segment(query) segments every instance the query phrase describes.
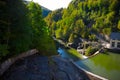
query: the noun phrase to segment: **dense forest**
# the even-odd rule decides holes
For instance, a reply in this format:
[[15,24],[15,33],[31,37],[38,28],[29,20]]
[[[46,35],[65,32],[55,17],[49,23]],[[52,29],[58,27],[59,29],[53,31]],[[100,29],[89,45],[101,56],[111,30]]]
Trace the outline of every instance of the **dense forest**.
[[47,15],[52,11],[48,9],[42,6],[41,5],[42,13],[43,18],[47,16]]
[[43,21],[42,11],[40,5],[36,3],[32,2],[28,2],[21,0],[0,0],[0,62],[1,62],[10,57],[21,53],[34,48],[39,50],[40,54],[45,55],[49,55],[56,54],[54,42],[50,36],[48,28],[44,20]]
[[52,12],[45,18],[45,20],[51,31],[51,35],[55,36],[57,38],[62,40],[66,42],[74,42],[75,40],[79,38],[83,38],[89,40],[96,40],[95,35],[97,34],[110,35],[111,32],[119,32],[120,30],[120,1],[118,0],[72,0],[68,7],[68,8],[63,9],[59,9]]
[[106,35],[110,35],[111,32],[120,32],[120,1],[118,0],[72,0],[68,7],[66,8],[62,8],[51,12],[51,11],[43,7],[42,7],[38,4],[33,2],[29,2],[22,0],[0,0],[0,62],[8,58],[9,57],[19,54],[28,50],[33,49],[35,48],[39,50],[40,54],[45,55],[49,55],[56,54],[56,50],[54,42],[50,36],[51,35],[66,42],[75,42],[77,38],[81,38],[89,40],[96,40],[95,35],[100,34]]

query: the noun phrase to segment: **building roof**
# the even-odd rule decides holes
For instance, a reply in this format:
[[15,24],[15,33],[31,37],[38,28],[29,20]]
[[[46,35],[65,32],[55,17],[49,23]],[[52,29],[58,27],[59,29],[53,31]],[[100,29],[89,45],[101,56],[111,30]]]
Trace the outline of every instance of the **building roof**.
[[120,40],[120,33],[116,32],[112,32],[110,35],[110,39],[116,40]]

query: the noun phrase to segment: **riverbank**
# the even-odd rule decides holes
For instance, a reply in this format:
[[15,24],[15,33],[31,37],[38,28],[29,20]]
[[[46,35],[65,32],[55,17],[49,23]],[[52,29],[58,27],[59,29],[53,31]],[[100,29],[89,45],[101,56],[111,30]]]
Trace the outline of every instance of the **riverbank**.
[[105,78],[98,75],[92,73],[84,69],[79,66],[74,62],[71,60],[71,62],[74,66],[83,71],[87,74],[90,79],[91,80],[109,80]]
[[120,61],[120,57],[119,59],[120,55],[120,54],[119,54],[108,52],[104,53],[101,53],[95,56],[84,60],[80,60],[75,62],[78,66],[88,71],[98,75],[106,78],[110,80],[116,80],[120,79],[120,75],[119,77],[120,73],[120,63],[119,65]]
[[[63,47],[65,51],[65,52],[69,53],[70,56],[75,57],[79,59],[85,59],[98,55],[96,54],[100,54],[99,53],[101,49],[100,49],[93,54],[94,55],[86,56],[80,53],[75,49],[67,45],[61,40],[57,39],[54,37],[52,38],[57,42],[55,43],[59,44],[58,49],[58,53],[60,48],[61,49],[60,47]],[[61,53],[60,54],[61,56]]]

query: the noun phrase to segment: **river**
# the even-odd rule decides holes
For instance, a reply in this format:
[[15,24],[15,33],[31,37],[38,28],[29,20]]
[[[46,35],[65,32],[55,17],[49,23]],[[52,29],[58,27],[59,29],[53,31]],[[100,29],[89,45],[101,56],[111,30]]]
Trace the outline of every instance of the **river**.
[[[81,60],[82,59],[75,61],[75,63],[84,69],[98,75],[106,78],[110,80],[120,80],[120,54],[108,52],[107,54],[102,54],[102,53],[90,58]],[[68,55],[70,54],[61,49],[58,49],[58,51],[63,58],[72,58],[72,59],[74,58]]]

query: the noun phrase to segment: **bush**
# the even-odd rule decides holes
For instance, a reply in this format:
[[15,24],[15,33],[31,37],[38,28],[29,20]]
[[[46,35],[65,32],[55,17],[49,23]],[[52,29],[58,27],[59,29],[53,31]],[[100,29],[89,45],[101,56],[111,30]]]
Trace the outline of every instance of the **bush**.
[[3,57],[4,57],[9,53],[7,45],[1,45],[0,43],[0,63]]
[[85,54],[87,56],[89,56],[95,53],[98,49],[96,48],[91,47],[93,46],[89,46],[86,51]]

